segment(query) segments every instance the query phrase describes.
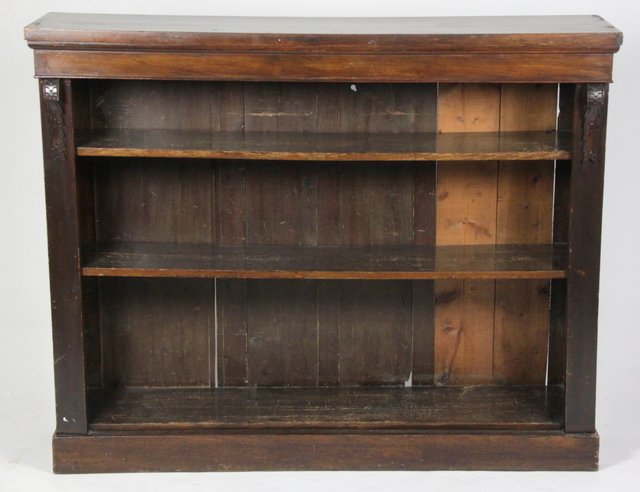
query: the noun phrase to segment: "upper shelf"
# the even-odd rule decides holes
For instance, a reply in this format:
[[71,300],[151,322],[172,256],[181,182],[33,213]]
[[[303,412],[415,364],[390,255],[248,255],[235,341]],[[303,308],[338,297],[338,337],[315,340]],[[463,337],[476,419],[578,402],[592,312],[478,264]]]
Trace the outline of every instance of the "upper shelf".
[[78,155],[83,156],[248,159],[343,161],[347,160],[384,161],[521,160],[542,160],[569,159],[571,155],[571,135],[563,132],[512,132],[454,133],[370,134],[251,132],[204,132],[169,130],[124,130],[108,129],[91,135],[79,136]]

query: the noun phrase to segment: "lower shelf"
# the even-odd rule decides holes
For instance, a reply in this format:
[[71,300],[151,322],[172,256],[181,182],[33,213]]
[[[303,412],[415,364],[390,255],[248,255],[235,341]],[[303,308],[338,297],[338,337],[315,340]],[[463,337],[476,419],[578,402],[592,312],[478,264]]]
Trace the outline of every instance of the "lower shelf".
[[222,389],[193,388],[187,389],[121,389],[117,391],[95,391],[89,394],[90,431],[98,431],[237,430],[303,430],[307,431],[320,430],[450,430],[553,430],[562,428],[561,408],[562,402],[562,388],[539,386],[477,386],[473,387],[355,388],[296,388]]

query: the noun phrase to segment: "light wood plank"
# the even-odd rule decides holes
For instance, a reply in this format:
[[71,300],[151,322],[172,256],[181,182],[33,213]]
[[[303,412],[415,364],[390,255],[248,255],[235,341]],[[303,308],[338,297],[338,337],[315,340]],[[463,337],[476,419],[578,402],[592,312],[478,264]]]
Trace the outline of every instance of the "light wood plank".
[[[451,384],[484,384],[492,382],[493,348],[493,313],[494,281],[436,281],[435,338],[435,383],[440,385]],[[455,162],[438,165],[436,197],[436,244],[494,244],[496,235],[497,161],[475,163]],[[443,132],[478,132],[499,130],[500,88],[495,85],[467,84],[439,84],[438,131]]]
[[[529,281],[496,281],[494,357],[494,382],[501,384],[544,384],[546,377],[547,349],[549,326],[549,280],[533,280]],[[553,176],[553,162],[499,162],[497,221],[497,243],[508,243],[536,244],[550,242],[552,236]],[[501,115],[501,131],[547,131],[556,129],[557,101],[557,84],[505,84],[502,88]]]

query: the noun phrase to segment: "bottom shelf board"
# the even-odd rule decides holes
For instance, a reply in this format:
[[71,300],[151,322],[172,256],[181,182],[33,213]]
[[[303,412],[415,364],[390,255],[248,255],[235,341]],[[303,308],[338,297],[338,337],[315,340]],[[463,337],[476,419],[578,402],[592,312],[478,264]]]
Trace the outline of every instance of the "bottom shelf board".
[[55,435],[53,441],[53,463],[55,473],[207,471],[348,470],[563,470],[581,471],[597,470],[599,451],[598,434],[569,434],[559,431],[501,431],[437,432],[355,433],[231,433],[222,431],[180,432],[161,433],[146,432],[79,435]]
[[221,389],[199,388],[169,389],[125,388],[109,391],[92,390],[89,394],[90,431],[219,430],[423,430],[487,429],[508,430],[556,430],[562,428],[562,389],[558,387],[532,386],[475,386],[471,387],[415,387],[411,388],[377,387],[339,388],[335,387],[291,388],[227,388]]

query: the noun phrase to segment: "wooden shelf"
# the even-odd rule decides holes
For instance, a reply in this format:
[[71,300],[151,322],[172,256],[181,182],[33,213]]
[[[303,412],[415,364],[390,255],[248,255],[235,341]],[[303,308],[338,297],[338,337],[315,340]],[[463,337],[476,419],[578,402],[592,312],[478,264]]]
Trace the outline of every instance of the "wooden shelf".
[[90,429],[94,431],[216,429],[284,429],[289,428],[326,429],[469,429],[514,429],[543,430],[560,429],[562,392],[560,387],[530,386],[487,386],[481,387],[357,388],[244,388],[230,389],[193,388],[169,389],[130,388],[116,391],[96,390],[89,394]]
[[207,132],[168,130],[122,130],[110,129],[79,137],[78,156],[249,159],[344,161],[409,161],[542,160],[569,159],[571,155],[571,138],[567,132],[509,132],[449,133],[445,134],[427,133],[385,133],[375,134],[353,133],[340,134],[335,133],[233,132]]
[[489,279],[566,278],[566,247],[560,244],[552,245],[447,246],[429,247],[402,246],[350,247],[217,246],[149,243],[113,243],[99,246],[85,251],[85,260],[82,270],[84,276],[141,277],[244,278],[358,279],[449,279],[460,278]]

